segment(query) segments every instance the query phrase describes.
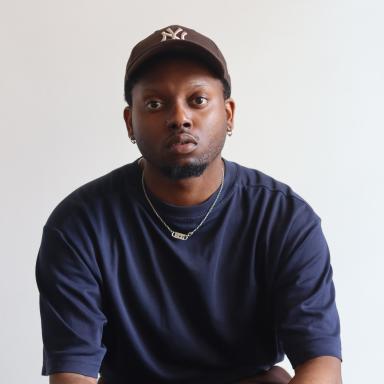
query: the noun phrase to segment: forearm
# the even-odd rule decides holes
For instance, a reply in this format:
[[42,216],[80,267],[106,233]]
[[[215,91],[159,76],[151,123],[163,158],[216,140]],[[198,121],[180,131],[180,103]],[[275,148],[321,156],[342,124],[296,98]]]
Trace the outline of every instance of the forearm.
[[315,358],[308,361],[299,366],[295,371],[295,375],[289,384],[342,384],[341,373],[341,364],[340,360],[335,357],[327,356],[323,356],[321,357]]
[[50,376],[49,384],[95,384],[97,383],[97,379],[95,378],[82,375],[73,373],[58,373]]

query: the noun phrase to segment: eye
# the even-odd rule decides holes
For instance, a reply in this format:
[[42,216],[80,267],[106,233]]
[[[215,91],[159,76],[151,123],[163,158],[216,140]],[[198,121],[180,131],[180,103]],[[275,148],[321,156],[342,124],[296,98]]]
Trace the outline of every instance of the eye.
[[208,99],[206,97],[200,96],[198,96],[193,99],[193,103],[197,105],[202,106],[208,103]]
[[152,110],[159,110],[161,108],[162,104],[159,100],[148,100],[145,105],[147,109]]

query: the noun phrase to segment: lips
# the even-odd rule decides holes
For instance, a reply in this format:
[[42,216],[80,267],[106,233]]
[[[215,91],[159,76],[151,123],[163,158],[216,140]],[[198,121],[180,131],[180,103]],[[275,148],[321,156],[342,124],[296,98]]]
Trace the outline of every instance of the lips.
[[172,153],[177,154],[187,154],[193,151],[196,147],[198,143],[197,139],[192,135],[187,133],[178,133],[180,134],[175,134],[170,137],[166,144],[167,147]]
[[197,145],[198,142],[197,141],[195,137],[190,134],[186,133],[179,133],[181,134],[176,134],[170,137],[170,138],[167,142],[167,147],[169,148],[175,145],[179,145],[192,144]]

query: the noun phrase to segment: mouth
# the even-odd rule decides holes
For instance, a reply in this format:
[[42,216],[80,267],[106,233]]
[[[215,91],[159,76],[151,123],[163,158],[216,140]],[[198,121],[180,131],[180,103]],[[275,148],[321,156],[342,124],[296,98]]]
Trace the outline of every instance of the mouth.
[[197,147],[198,143],[197,139],[193,136],[191,134],[185,133],[179,133],[181,134],[176,134],[172,136],[171,137],[167,142],[166,146],[172,153],[177,154],[186,154],[191,152]]
[[167,147],[171,147],[174,145],[179,145],[179,144],[183,145],[188,144],[192,144],[197,145],[198,143],[197,139],[192,135],[187,133],[181,133],[173,135],[170,138],[167,143]]

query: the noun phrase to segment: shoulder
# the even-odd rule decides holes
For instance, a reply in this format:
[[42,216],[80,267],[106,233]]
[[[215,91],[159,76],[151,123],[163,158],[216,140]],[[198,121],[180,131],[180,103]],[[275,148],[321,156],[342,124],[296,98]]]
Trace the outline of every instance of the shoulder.
[[264,205],[275,205],[300,208],[307,210],[315,214],[309,203],[298,194],[288,185],[256,169],[251,168],[232,162],[226,160],[227,167],[231,169],[233,183],[232,187],[234,191],[251,199],[258,201],[259,204]]
[[237,187],[252,191],[259,190],[264,190],[271,193],[280,194],[288,198],[298,199],[303,202],[305,201],[298,195],[294,192],[290,186],[256,169],[246,167],[237,163],[233,162],[225,161],[233,170],[235,174],[236,184]]
[[232,162],[226,162],[232,176],[230,188],[231,192],[228,201],[230,212],[238,217],[242,216],[246,217],[248,221],[254,225],[265,240],[275,244],[282,242],[286,245],[289,241],[290,243],[301,241],[316,228],[320,226],[321,222],[320,218],[310,205],[288,185],[256,169],[249,168]]
[[120,167],[96,179],[90,181],[76,189],[68,195],[54,208],[47,221],[46,225],[53,228],[63,228],[68,222],[73,222],[74,218],[79,219],[83,219],[97,216],[98,212],[110,208],[120,200],[124,194],[136,189],[137,183],[137,166],[135,162]]

